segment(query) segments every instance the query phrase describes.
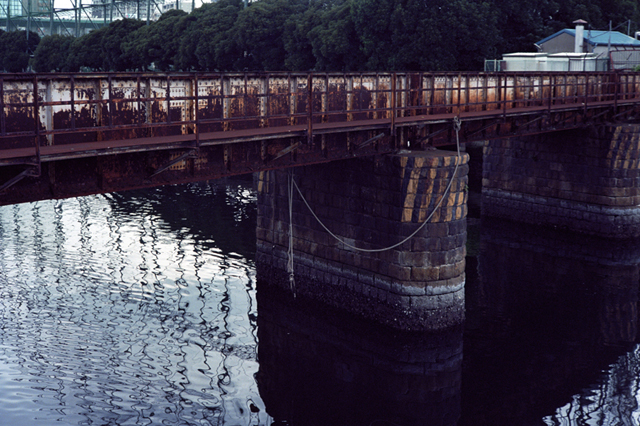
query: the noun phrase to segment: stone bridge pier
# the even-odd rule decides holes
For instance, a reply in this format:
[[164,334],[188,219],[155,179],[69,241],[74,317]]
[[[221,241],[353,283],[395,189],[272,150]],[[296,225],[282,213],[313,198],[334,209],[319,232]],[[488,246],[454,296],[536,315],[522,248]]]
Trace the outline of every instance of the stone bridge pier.
[[416,330],[436,330],[459,324],[464,320],[464,300],[468,154],[437,150],[433,151],[409,151],[396,154],[347,160],[283,170],[273,170],[256,174],[258,194],[257,245],[256,265],[260,285],[278,285],[289,290],[293,296],[315,300],[397,328]]
[[640,236],[640,124],[625,124],[594,127],[583,130],[557,132],[528,137],[487,141],[484,146],[483,165],[482,214],[514,221],[547,226],[608,238],[635,238]]

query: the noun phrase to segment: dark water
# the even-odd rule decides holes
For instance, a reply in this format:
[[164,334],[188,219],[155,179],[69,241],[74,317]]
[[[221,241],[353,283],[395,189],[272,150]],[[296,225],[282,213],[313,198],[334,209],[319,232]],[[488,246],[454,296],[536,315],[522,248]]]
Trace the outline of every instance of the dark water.
[[612,242],[470,218],[467,276],[467,321],[463,327],[436,334],[404,334],[381,329],[312,303],[293,299],[260,281],[253,262],[255,246],[255,199],[250,180],[231,180],[125,193],[0,207],[0,425],[546,425],[639,425],[640,348],[636,345],[640,244],[636,242]]

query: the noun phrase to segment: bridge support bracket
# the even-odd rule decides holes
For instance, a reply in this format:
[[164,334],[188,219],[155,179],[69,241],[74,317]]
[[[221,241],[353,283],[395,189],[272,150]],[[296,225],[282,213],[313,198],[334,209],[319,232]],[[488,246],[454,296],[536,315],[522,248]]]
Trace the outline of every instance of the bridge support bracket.
[[28,165],[28,167],[20,173],[3,184],[0,188],[0,193],[4,192],[7,189],[14,185],[20,181],[24,178],[29,177],[40,177],[40,169],[38,165]]
[[272,160],[274,161],[282,157],[291,152],[293,152],[298,149],[301,144],[301,142],[297,142],[282,150],[277,154],[276,154]]
[[356,144],[354,148],[359,149],[369,145],[374,142],[384,137],[385,135],[385,133],[383,132],[359,144]]
[[154,177],[159,174],[167,170],[176,164],[186,159],[191,158],[198,158],[198,149],[192,149],[187,152],[179,156],[171,161],[165,165],[156,170],[150,177]]
[[628,109],[623,111],[619,113],[618,113],[613,116],[613,120],[617,120],[625,116],[629,115],[629,114],[632,110],[630,109]]
[[501,121],[501,119],[495,119],[497,120],[493,120],[488,124],[483,125],[482,127],[473,131],[469,133],[465,133],[465,139],[471,138],[477,134],[479,134],[490,128],[498,125]]

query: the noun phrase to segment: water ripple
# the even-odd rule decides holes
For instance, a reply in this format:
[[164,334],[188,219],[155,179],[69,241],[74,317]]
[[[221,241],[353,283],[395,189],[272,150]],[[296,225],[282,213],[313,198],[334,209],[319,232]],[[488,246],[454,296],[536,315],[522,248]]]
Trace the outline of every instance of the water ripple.
[[[248,313],[256,311],[253,263],[242,255],[211,246],[218,227],[229,228],[222,223],[211,221],[209,230],[198,229],[198,234],[210,233],[207,245],[188,228],[175,226],[158,208],[172,209],[171,198],[154,189],[148,198],[118,194],[0,207],[0,356],[0,424],[93,424],[110,425],[255,424],[245,402],[249,398],[264,411],[253,375],[257,372],[255,320]],[[229,215],[230,223],[247,214],[247,192],[234,187],[225,197],[242,197],[224,203],[237,209]],[[189,193],[211,195],[211,190],[193,186],[180,189]],[[193,211],[199,212],[199,205],[192,205]]]

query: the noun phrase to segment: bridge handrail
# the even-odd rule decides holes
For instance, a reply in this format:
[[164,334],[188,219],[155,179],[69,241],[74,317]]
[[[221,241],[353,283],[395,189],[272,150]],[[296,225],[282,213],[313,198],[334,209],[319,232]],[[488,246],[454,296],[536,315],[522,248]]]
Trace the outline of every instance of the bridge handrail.
[[640,97],[640,73],[622,72],[472,73],[432,72],[410,73],[254,73],[235,74],[217,73],[173,73],[0,74],[0,150],[24,147],[35,147],[69,143],[68,133],[82,140],[130,139],[172,135],[193,135],[197,144],[200,135],[234,131],[258,131],[265,128],[303,128],[310,138],[321,125],[355,122],[384,122],[393,133],[402,118],[431,119],[438,116],[491,112],[506,114],[521,109],[562,107],[585,108],[600,103],[613,103],[615,108],[621,103],[638,101]]

